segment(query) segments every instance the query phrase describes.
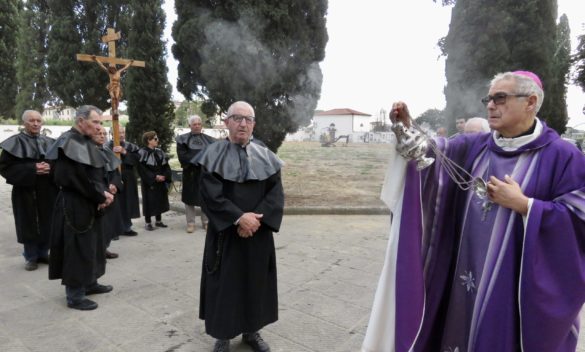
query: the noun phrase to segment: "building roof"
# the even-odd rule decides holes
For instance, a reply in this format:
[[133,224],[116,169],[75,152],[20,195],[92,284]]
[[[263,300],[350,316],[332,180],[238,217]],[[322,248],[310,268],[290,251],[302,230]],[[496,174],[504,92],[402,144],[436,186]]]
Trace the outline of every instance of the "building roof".
[[318,112],[314,115],[316,116],[337,115],[353,115],[368,116],[372,116],[372,115],[357,111],[352,109],[346,108],[338,108],[340,109],[335,109],[324,111]]

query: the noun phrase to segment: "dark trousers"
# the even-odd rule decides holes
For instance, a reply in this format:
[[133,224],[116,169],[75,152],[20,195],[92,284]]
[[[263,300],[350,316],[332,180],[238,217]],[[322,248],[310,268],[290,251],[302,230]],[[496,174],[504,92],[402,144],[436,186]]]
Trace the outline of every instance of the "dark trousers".
[[[161,214],[157,214],[156,216],[155,214],[155,221],[157,222],[161,222],[162,218],[162,215]],[[148,224],[152,223],[151,222],[151,217],[145,217],[145,222]]]
[[49,247],[49,243],[24,243],[23,246],[24,248],[23,255],[26,261],[37,262],[39,258],[48,258]]

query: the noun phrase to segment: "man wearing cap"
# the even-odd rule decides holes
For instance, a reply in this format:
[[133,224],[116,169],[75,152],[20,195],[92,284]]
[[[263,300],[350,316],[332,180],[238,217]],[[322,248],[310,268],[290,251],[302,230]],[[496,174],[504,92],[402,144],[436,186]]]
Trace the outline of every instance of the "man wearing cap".
[[[362,351],[501,351],[575,351],[578,337],[579,313],[585,301],[585,157],[536,116],[544,97],[541,80],[533,72],[518,71],[498,74],[492,79],[488,95],[481,100],[486,106],[491,133],[462,134],[452,139],[436,138],[437,149],[465,170],[470,180],[453,181],[440,161],[419,172],[415,164],[394,153],[381,196],[393,213],[390,240]],[[406,104],[399,102],[392,105],[391,120],[409,124],[410,118]],[[487,182],[486,194],[469,189],[464,181]],[[429,150],[428,156],[439,158]]]

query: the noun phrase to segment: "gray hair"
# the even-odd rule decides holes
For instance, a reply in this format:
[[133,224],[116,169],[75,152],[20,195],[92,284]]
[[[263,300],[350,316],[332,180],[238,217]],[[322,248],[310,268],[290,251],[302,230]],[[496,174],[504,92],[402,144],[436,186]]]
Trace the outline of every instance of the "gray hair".
[[490,84],[491,87],[497,82],[503,80],[514,80],[516,84],[516,90],[515,94],[537,95],[537,99],[535,113],[538,113],[542,105],[544,97],[544,92],[542,88],[531,78],[524,75],[517,74],[512,72],[503,72],[495,75]]
[[249,109],[252,113],[253,116],[255,114],[254,109],[250,104],[244,101],[237,101],[233,103],[232,103],[228,109],[227,114],[226,112],[227,117],[231,116],[236,108],[243,106]]
[[25,110],[22,115],[21,118],[22,121],[25,122],[27,121],[30,115],[35,113],[40,115],[39,116],[41,117],[41,122],[43,119],[42,114],[39,112],[35,110]]
[[95,111],[98,115],[102,115],[103,111],[98,108],[92,105],[84,105],[79,107],[76,111],[75,116],[75,123],[80,122],[78,121],[82,119],[84,120],[88,120],[90,115],[92,111]]
[[196,120],[200,120],[198,121],[202,122],[202,120],[200,116],[196,115],[191,115],[193,116],[189,116],[188,120],[188,124],[190,125]]
[[468,129],[472,129],[472,127],[479,127],[480,131],[476,131],[479,132],[490,132],[490,129],[488,121],[485,118],[481,117],[472,117],[466,121],[465,128],[465,132],[468,132]]

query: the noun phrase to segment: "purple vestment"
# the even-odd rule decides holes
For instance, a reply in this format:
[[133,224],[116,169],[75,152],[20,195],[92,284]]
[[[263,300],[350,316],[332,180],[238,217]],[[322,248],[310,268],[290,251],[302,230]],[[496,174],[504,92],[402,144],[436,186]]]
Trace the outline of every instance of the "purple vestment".
[[387,310],[392,321],[384,321],[384,312],[373,312],[362,351],[431,351],[450,352],[575,351],[578,337],[578,314],[585,300],[585,156],[573,146],[564,141],[551,129],[545,126],[542,132],[536,139],[514,151],[505,151],[496,145],[491,134],[462,135],[450,140],[440,139],[436,142],[446,155],[473,175],[487,179],[493,175],[502,180],[507,173],[518,183],[526,196],[534,199],[526,218],[510,210],[480,199],[471,191],[461,191],[448,176],[438,161],[422,172],[416,171],[413,161],[407,165],[403,190],[397,198],[398,213],[393,210],[394,221],[383,275],[387,272],[391,282],[381,276],[373,310]]

